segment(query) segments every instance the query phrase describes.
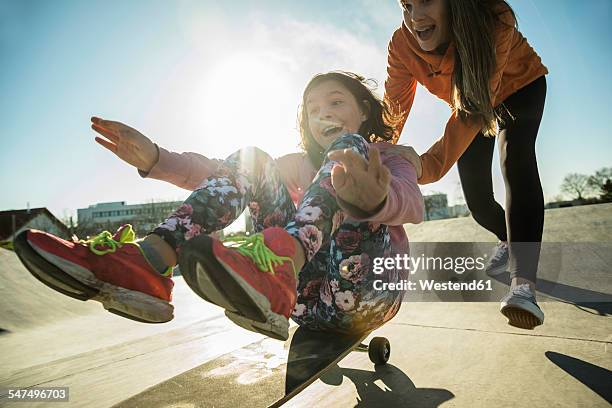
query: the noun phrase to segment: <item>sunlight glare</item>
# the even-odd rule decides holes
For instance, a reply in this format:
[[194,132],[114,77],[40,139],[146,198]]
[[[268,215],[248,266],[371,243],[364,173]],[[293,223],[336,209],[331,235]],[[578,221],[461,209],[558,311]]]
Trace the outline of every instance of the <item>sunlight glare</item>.
[[222,142],[219,147],[226,155],[244,146],[256,146],[276,157],[282,154],[296,151],[298,136],[296,129],[296,114],[301,90],[294,87],[278,61],[273,55],[241,53],[230,56],[214,65],[196,93],[196,106],[201,108],[202,127],[207,134]]

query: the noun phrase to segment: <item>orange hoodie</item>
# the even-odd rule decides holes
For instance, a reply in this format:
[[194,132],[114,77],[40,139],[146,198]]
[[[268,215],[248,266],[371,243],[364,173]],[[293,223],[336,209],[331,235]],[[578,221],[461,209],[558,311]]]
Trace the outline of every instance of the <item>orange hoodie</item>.
[[[385,85],[385,96],[393,106],[398,106],[404,117],[397,130],[400,133],[413,103],[417,82],[421,84],[433,94],[450,104],[451,100],[451,81],[454,64],[455,47],[451,41],[444,55],[423,51],[406,26],[402,24],[394,33],[388,46],[388,75]],[[496,28],[496,68],[491,79],[491,87],[494,107],[498,105],[515,92],[549,71],[542,63],[540,58],[521,34],[514,26],[515,22],[510,12],[502,12]],[[423,172],[418,181],[421,184],[433,183],[443,177],[468,147],[482,127],[474,121],[462,121],[457,114],[453,113],[447,123],[443,136],[430,147],[421,157]]]

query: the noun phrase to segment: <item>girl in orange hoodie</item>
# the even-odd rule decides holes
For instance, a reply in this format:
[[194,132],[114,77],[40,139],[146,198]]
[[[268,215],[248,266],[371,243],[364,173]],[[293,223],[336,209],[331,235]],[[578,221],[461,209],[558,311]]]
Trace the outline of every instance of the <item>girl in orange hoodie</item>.
[[[535,284],[543,226],[544,202],[535,153],[535,143],[543,111],[546,91],[545,76],[548,72],[538,56],[517,29],[515,15],[510,6],[504,0],[400,0],[403,13],[403,23],[392,36],[388,50],[388,77],[385,84],[386,97],[404,118],[396,129],[400,133],[413,103],[417,81],[452,107],[452,113],[442,137],[420,156],[419,184],[436,182],[457,162],[465,198],[475,220],[498,237],[500,242],[486,272],[492,275],[504,272],[508,265],[511,276],[511,290],[501,303],[501,311],[513,326],[529,329],[543,323],[544,315],[535,300]],[[501,166],[506,188],[506,211],[495,201],[492,188],[491,165],[495,140],[494,135],[498,138]]]

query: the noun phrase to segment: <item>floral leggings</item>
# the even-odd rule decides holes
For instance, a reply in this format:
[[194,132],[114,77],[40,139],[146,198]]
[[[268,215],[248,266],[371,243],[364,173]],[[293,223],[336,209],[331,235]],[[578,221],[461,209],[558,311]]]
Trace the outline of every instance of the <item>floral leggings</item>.
[[[292,315],[294,321],[315,330],[328,330],[349,333],[371,330],[389,320],[398,312],[404,292],[375,290],[373,286],[374,279],[384,282],[399,282],[402,278],[396,270],[387,270],[379,275],[374,274],[371,267],[373,258],[391,256],[390,234],[386,225],[351,220],[337,204],[335,191],[331,183],[331,170],[335,162],[326,158],[296,210],[273,159],[258,148],[245,148],[229,156],[212,176],[206,179],[188,198],[180,208],[153,231],[180,252],[181,243],[202,233],[208,234],[224,228],[234,221],[248,205],[256,232],[272,226],[283,227],[302,243],[306,257],[306,263],[299,274],[297,303]],[[358,135],[345,135],[334,142],[327,151],[350,148],[367,160],[369,148],[367,141]]]

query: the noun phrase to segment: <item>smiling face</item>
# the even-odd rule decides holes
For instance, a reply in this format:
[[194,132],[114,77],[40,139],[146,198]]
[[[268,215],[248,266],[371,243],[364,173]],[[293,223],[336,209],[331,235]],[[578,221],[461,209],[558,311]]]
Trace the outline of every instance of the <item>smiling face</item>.
[[450,42],[450,28],[448,14],[448,7],[447,0],[401,0],[404,22],[411,33],[414,36],[422,50],[431,52]]
[[308,125],[314,139],[323,149],[327,149],[336,139],[345,134],[350,133],[358,133],[362,123],[367,119],[367,115],[362,110],[354,95],[344,86],[339,82],[332,80],[327,80],[316,85],[311,88],[305,98],[305,110],[308,116]]

